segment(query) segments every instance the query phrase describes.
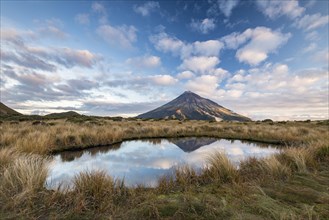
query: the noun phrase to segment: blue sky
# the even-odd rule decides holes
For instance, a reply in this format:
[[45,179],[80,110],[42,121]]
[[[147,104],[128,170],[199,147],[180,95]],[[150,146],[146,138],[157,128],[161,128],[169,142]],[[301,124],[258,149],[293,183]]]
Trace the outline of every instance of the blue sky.
[[69,110],[74,110],[87,115],[134,116],[154,108],[171,100],[186,90],[193,91],[241,114],[257,119],[271,118],[277,120],[328,119],[328,65],[329,61],[328,44],[328,1],[272,1],[211,0],[206,1],[64,1],[1,1],[1,101],[23,113],[32,114],[44,114]]

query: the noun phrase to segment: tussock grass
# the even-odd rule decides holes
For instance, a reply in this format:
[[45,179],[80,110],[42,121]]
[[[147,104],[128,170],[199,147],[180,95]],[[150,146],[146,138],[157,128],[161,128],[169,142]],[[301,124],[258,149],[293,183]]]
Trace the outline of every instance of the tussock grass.
[[1,179],[1,183],[2,183],[1,187],[2,191],[6,191],[15,193],[23,193],[31,191],[31,192],[39,190],[43,188],[47,176],[48,170],[46,165],[47,159],[41,157],[36,155],[28,155],[26,156],[20,156],[16,159],[3,171],[3,175]]
[[10,164],[18,157],[18,153],[12,149],[8,148],[3,148],[5,149],[0,149],[0,172]]
[[79,174],[75,177],[73,183],[74,187],[73,192],[76,196],[76,201],[81,204],[85,208],[93,210],[97,210],[101,212],[112,210],[116,207],[114,206],[120,204],[128,199],[130,195],[129,189],[124,186],[124,182],[120,180],[115,180],[103,171],[95,171],[91,172],[87,171]]
[[288,179],[291,175],[292,170],[286,164],[286,162],[282,162],[277,159],[280,155],[273,155],[267,158],[262,159],[250,158],[245,161],[241,162],[240,167],[238,171],[239,175],[239,180],[243,182],[260,183],[265,181],[282,180]]
[[291,148],[285,150],[285,153],[280,155],[282,157],[281,160],[286,162],[290,168],[299,172],[307,172],[309,168],[313,167],[314,165],[313,155],[311,154],[307,148]]
[[187,165],[182,165],[175,168],[172,174],[173,175],[166,175],[159,178],[158,181],[157,190],[162,193],[168,193],[177,190],[184,191],[188,191],[191,187],[192,186],[196,186],[200,184],[200,176],[198,175],[196,170],[191,167]]
[[280,163],[276,156],[271,156],[271,157],[263,159],[264,160],[260,163],[259,164],[260,168],[265,176],[267,173],[267,176],[273,178],[284,179],[288,178],[291,174],[291,170],[284,164]]
[[237,173],[238,175],[237,169],[229,160],[227,156],[224,152],[214,152],[213,154],[208,156],[207,161],[209,165],[204,171],[203,174],[203,178],[211,182],[229,183],[233,182],[237,180]]
[[185,166],[178,167],[175,169],[174,176],[176,182],[179,186],[183,186],[186,191],[186,188],[192,184],[197,184],[198,180],[197,178],[198,178],[197,172],[192,168],[187,165],[183,165]]
[[20,206],[32,206],[38,198],[40,192],[45,191],[44,186],[46,179],[48,170],[47,167],[47,159],[40,156],[34,155],[20,155],[13,161],[2,171],[0,179],[0,207],[5,208],[14,209]]
[[112,199],[113,201],[115,183],[111,177],[105,174],[105,172],[99,171],[94,172],[85,172],[81,173],[74,178],[74,193],[77,197],[77,202],[81,204],[84,208],[103,211],[107,209],[113,209],[112,204]]
[[17,124],[12,124],[7,120],[0,126],[0,147],[7,147],[14,148],[19,152],[43,154],[47,154],[73,148],[82,149],[88,147],[113,144],[126,140],[146,138],[198,136],[203,136],[264,142],[298,146],[302,144],[307,145],[311,142],[325,141],[329,134],[328,124],[301,123],[297,122],[277,123],[270,124],[266,123],[251,122],[245,123],[223,122],[217,122],[211,123],[200,121],[186,121],[182,122],[176,121],[114,121],[107,119],[97,119],[98,124],[90,124],[89,121],[78,123],[63,120],[49,121],[48,124],[54,124],[51,126],[31,125],[31,122],[21,122]]
[[225,153],[221,152],[216,152],[213,154],[208,156],[207,160],[208,166],[198,172],[191,167],[187,165],[183,165],[175,168],[172,175],[163,176],[159,178],[158,183],[157,190],[162,193],[168,193],[177,190],[183,191],[187,191],[194,187],[196,187],[211,183],[213,184],[218,183],[216,184],[231,183],[237,181],[238,177],[238,171],[236,167],[230,162]]
[[312,153],[313,153],[314,157],[314,158],[316,161],[320,161],[329,162],[329,143],[325,143],[327,144],[321,146],[321,145],[314,148]]
[[[186,121],[182,122],[172,121],[127,121],[117,122],[98,118],[93,124],[88,118],[88,122],[80,121],[75,123],[58,120],[51,126],[36,125],[32,126],[30,122],[19,122],[19,124],[3,123],[0,128],[0,219],[326,219],[329,214],[329,159],[328,124],[308,122],[264,123],[232,123],[224,122],[216,123]],[[81,173],[75,177],[73,189],[47,190],[44,185],[47,175],[48,160],[46,156],[52,152],[68,149],[110,144],[130,139],[154,137],[180,137],[183,136],[205,136],[260,141],[286,144],[281,153],[265,159],[251,158],[243,162],[236,168],[223,153],[217,152],[209,156],[207,167],[197,171],[187,166],[176,167],[172,175],[160,178],[156,188],[149,188],[142,186],[127,189],[122,181],[115,180],[101,171],[92,173],[88,172]]]

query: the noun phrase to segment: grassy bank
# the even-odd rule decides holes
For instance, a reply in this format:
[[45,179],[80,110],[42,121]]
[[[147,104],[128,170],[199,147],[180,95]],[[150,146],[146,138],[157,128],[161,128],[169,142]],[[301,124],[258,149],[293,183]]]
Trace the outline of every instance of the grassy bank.
[[[329,214],[329,153],[328,126],[327,122],[247,123],[231,123],[225,122],[217,123],[186,121],[162,121],[156,122],[134,121],[117,122],[103,119],[98,119],[92,122],[66,122],[62,120],[46,121],[45,123],[32,125],[33,122],[27,121],[17,123],[5,122],[1,124],[0,171],[0,219],[200,219],[326,219]],[[210,165],[199,173],[188,167],[177,168],[173,175],[160,178],[157,187],[152,189],[141,186],[133,189],[124,187],[123,182],[113,179],[102,172],[82,173],[75,177],[73,190],[46,190],[44,184],[48,169],[48,153],[71,148],[108,144],[134,138],[159,137],[176,137],[178,136],[208,136],[282,143],[287,145],[281,153],[266,159],[250,159],[242,163],[238,169],[229,162],[225,155],[218,153],[209,156]]]
[[304,144],[325,139],[328,134],[328,124],[325,122],[289,122],[279,123],[251,122],[245,123],[221,122],[187,121],[182,122],[178,121],[127,121],[119,122],[103,119],[92,119],[94,120],[78,121],[53,120],[37,123],[32,121],[16,122],[5,122],[1,124],[0,143],[0,147],[4,148],[7,147],[14,149],[20,152],[43,154],[48,154],[69,149],[79,149],[96,146],[107,145],[127,140],[144,138],[175,137],[203,136],[254,141],[269,143],[275,143],[285,145]]

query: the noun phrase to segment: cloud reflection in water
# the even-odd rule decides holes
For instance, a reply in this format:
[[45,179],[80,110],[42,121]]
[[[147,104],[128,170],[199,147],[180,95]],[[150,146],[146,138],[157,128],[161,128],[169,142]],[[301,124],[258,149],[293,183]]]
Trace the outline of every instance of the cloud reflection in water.
[[175,166],[186,164],[196,168],[200,168],[204,166],[206,162],[206,157],[215,151],[221,151],[225,152],[234,164],[238,165],[240,161],[250,157],[262,158],[280,151],[267,145],[235,140],[236,141],[210,138],[180,138],[178,139],[167,139],[127,141],[115,146],[96,148],[75,152],[64,152],[54,157],[50,167],[50,171],[47,180],[47,185],[50,188],[56,187],[61,182],[65,185],[70,184],[74,176],[83,171],[103,170],[115,178],[124,178],[126,186],[133,186],[137,184],[144,184],[148,186],[155,186],[159,177],[166,174],[170,174]]

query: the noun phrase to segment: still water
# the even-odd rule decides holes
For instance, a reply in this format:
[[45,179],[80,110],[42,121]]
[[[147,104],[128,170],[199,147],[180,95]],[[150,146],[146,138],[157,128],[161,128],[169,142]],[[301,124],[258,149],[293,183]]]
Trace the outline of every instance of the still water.
[[266,144],[262,144],[235,140],[230,140],[211,138],[194,137],[190,138],[160,139],[125,141],[120,144],[107,147],[94,148],[82,151],[68,152],[64,152],[54,156],[50,165],[50,169],[46,184],[48,188],[54,188],[60,184],[70,186],[75,175],[83,171],[103,170],[114,178],[124,179],[126,186],[134,186],[141,184],[151,187],[157,185],[157,179],[161,176],[170,174],[176,166],[183,165],[188,165],[198,169],[206,165],[206,159],[212,152],[219,151],[223,151],[234,164],[238,165],[240,161],[244,160],[249,157],[263,158],[280,151],[279,150]]

